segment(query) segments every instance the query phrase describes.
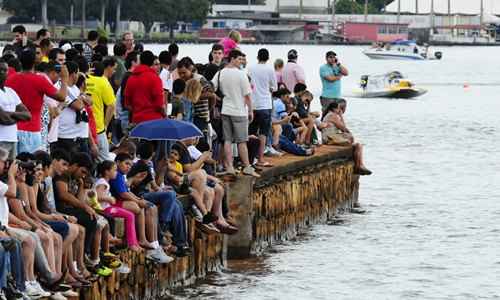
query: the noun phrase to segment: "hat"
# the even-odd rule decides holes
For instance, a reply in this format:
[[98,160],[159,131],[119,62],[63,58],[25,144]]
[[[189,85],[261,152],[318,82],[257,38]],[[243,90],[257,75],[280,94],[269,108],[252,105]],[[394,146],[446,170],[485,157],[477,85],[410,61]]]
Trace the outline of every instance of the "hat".
[[298,53],[295,49],[291,49],[288,53],[288,59],[297,59],[298,55]]
[[335,56],[336,58],[337,54],[333,51],[328,51],[326,54],[326,58],[330,57],[331,56]]
[[66,44],[62,45],[61,49],[65,52],[73,47],[72,46],[70,43],[64,43]]

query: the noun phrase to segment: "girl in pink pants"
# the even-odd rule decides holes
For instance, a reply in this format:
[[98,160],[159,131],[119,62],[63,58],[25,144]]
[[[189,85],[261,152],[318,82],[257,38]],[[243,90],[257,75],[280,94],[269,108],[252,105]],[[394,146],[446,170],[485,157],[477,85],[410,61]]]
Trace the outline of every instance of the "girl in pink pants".
[[116,199],[111,195],[110,191],[109,180],[117,178],[117,167],[114,161],[104,161],[98,165],[97,171],[100,177],[95,184],[98,199],[105,215],[115,218],[122,218],[125,220],[126,238],[129,249],[133,251],[141,251],[142,249],[137,240],[135,220],[135,215],[131,212],[123,208],[117,206]]

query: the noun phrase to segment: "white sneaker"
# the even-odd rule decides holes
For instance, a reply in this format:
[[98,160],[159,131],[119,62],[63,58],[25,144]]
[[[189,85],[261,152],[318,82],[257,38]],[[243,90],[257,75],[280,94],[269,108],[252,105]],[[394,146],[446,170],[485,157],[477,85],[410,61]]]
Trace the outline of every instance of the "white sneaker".
[[246,175],[252,176],[257,178],[261,177],[260,176],[251,165],[248,166],[243,169],[243,174]]
[[61,292],[56,292],[50,296],[50,299],[55,300],[66,300],[68,299],[64,296],[63,296]]
[[274,157],[278,157],[283,156],[283,153],[278,151],[272,147],[266,147],[265,153],[263,153],[267,156]]
[[51,293],[44,290],[41,286],[38,281],[33,281],[33,283],[32,284],[37,288],[39,292],[42,297],[50,297],[51,295]]
[[75,297],[79,297],[79,293],[77,293],[77,292],[70,289],[71,290],[69,290],[62,292],[62,295],[66,297],[70,297],[74,298]]
[[31,299],[38,299],[42,297],[41,293],[35,285],[32,284],[34,283],[30,281],[26,281],[25,286],[25,292],[27,296]]
[[121,274],[129,274],[131,270],[130,270],[129,266],[125,263],[122,263],[120,267],[116,269],[117,272]]
[[175,260],[171,257],[165,254],[165,253],[162,248],[158,248],[153,250],[148,250],[146,256],[147,254],[147,258],[158,262],[162,264],[167,264]]

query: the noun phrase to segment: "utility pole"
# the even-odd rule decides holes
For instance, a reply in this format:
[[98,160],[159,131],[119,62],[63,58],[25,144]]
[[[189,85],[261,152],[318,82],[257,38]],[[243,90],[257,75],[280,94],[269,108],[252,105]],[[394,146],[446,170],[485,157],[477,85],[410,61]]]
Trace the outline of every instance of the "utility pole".
[[42,16],[41,15],[42,20],[42,24],[43,28],[47,28],[48,26],[47,8],[47,0],[42,0],[41,2],[41,6],[42,12],[41,10]]
[[106,10],[107,1],[105,0],[101,0],[101,16],[100,20],[102,29],[105,30],[106,28],[105,22]]
[[299,18],[302,19],[303,9],[303,0],[299,0]]
[[483,0],[481,0],[480,3],[480,25],[479,34],[481,37],[482,26],[483,28],[484,16],[484,4]]
[[73,28],[74,24],[74,0],[71,0],[70,3],[70,28]]
[[280,9],[280,0],[277,0],[276,9],[276,11],[279,15]]
[[419,0],[415,0],[415,14],[417,14],[418,16],[419,10]]
[[431,34],[435,33],[434,32],[435,23],[433,22],[435,22],[434,9],[434,0],[431,0],[431,5],[430,18]]
[[401,4],[400,0],[398,0],[397,5],[398,5],[397,14],[397,22],[396,20],[397,26],[397,31],[399,34],[399,28],[401,13]]
[[336,12],[335,10],[336,0],[332,0],[331,4],[332,12],[332,34],[335,34],[336,22]]
[[121,33],[121,8],[122,0],[117,0],[116,15],[115,35],[115,39],[117,42]]
[[251,8],[251,0],[248,0],[248,9],[250,12]]
[[364,22],[367,23],[368,21],[368,0],[365,0],[364,7]]
[[81,14],[82,12],[81,29],[81,38],[85,38],[86,20],[86,0],[82,0],[82,9]]

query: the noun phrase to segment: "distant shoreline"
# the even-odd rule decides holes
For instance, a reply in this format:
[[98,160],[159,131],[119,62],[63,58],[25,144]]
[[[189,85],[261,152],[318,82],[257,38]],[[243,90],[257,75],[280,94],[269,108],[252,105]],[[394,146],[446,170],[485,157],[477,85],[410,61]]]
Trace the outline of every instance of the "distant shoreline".
[[[244,41],[240,44],[257,45],[316,45],[323,46],[327,45],[348,46],[367,46],[372,45],[372,42],[353,42],[331,41],[289,41],[291,42],[275,41],[262,42],[254,41]],[[168,44],[172,42],[179,44],[212,44],[218,42],[218,40],[202,39],[189,40],[179,39],[136,39],[137,42],[144,44]],[[433,42],[428,44],[431,46],[458,46],[477,47],[490,46],[488,47],[500,46],[500,42],[492,43],[463,43],[441,42]],[[4,46],[11,43],[11,40],[0,40],[0,46]],[[82,39],[66,39],[72,42],[82,43]],[[108,43],[113,44],[114,40],[110,39]]]

